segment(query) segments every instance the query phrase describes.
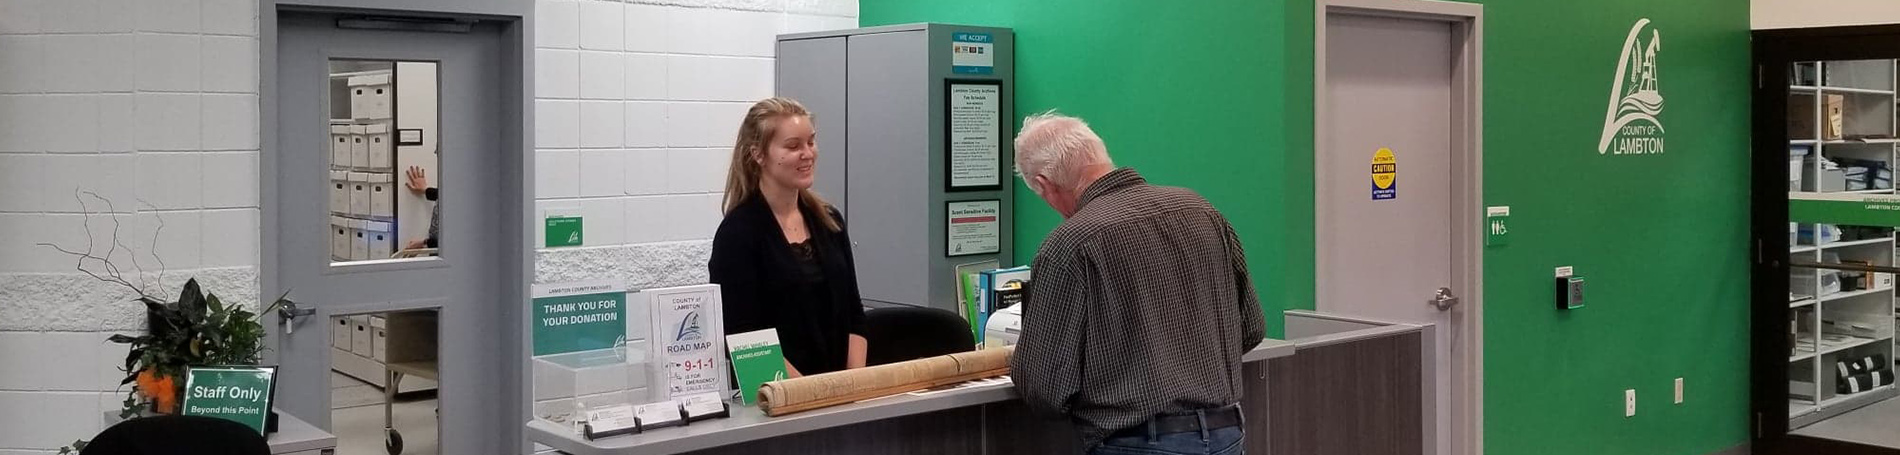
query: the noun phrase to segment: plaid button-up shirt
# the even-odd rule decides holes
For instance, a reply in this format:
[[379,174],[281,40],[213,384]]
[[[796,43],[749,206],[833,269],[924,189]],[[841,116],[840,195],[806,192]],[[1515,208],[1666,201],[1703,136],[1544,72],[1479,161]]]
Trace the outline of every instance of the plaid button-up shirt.
[[1089,186],[1080,199],[1080,209],[1047,237],[1033,262],[1034,282],[1025,303],[1022,332],[1012,360],[1012,375],[1024,401],[1040,412],[1068,414],[1077,425],[1086,446],[1092,447],[1114,431],[1140,424],[1156,415],[1223,406],[1238,402],[1241,396],[1241,356],[1264,340],[1265,318],[1251,284],[1242,248],[1231,226],[1205,199],[1186,189],[1150,185],[1131,168],[1112,171]]

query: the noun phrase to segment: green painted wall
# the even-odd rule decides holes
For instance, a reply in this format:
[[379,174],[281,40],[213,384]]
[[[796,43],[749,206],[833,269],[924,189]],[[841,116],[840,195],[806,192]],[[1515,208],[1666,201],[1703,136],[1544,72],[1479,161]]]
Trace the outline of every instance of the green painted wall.
[[[1486,2],[1485,71],[1485,198],[1488,205],[1512,205],[1511,244],[1486,251],[1485,441],[1488,454],[1705,454],[1747,440],[1747,296],[1748,3],[1741,0],[1562,2],[1518,0]],[[1017,31],[1018,115],[1055,107],[1090,120],[1120,163],[1136,167],[1156,182],[1200,190],[1232,219],[1244,241],[1268,313],[1312,306],[1312,1],[1174,0],[863,0],[860,19],[866,26],[925,21],[1011,27]],[[1599,156],[1595,150],[1623,37],[1640,17],[1649,17],[1662,34],[1660,71],[1668,152],[1658,156]],[[1551,273],[1559,265],[1573,265],[1589,279],[1588,307],[1563,314],[1552,309]],[[1033,246],[1059,219],[1028,191],[1020,191],[1017,239]],[[1638,417],[1622,418],[1622,390],[1639,389]],[[1670,404],[1674,377],[1687,378],[1688,403]]]
[[[866,26],[914,22],[962,23],[1011,27],[1016,30],[1017,117],[1053,108],[1086,119],[1102,137],[1117,164],[1136,168],[1153,183],[1194,188],[1224,212],[1242,238],[1263,304],[1272,315],[1286,308],[1312,308],[1312,173],[1287,171],[1311,169],[1311,91],[1291,93],[1283,89],[1290,85],[1311,86],[1311,71],[1284,64],[1289,54],[1311,61],[1311,43],[1289,45],[1288,34],[1302,40],[1311,35],[1311,20],[1287,22],[1288,17],[1311,17],[1311,2],[1296,6],[1260,1],[1220,1],[1221,7],[1178,7],[1168,1],[1000,0],[949,2],[930,0],[866,0],[861,3],[861,22]],[[1017,260],[1027,264],[1041,240],[1061,218],[1018,181]],[[1280,333],[1280,319],[1270,318],[1273,333]]]

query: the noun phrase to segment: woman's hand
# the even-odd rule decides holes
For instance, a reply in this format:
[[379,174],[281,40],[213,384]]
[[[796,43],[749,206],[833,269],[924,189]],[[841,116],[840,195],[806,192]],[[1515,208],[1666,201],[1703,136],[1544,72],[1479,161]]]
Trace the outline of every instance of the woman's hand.
[[863,336],[856,334],[850,334],[848,337],[848,346],[846,364],[847,369],[865,368],[868,348],[868,342]]
[[787,378],[796,378],[804,376],[788,361],[785,361],[785,365],[787,373]]

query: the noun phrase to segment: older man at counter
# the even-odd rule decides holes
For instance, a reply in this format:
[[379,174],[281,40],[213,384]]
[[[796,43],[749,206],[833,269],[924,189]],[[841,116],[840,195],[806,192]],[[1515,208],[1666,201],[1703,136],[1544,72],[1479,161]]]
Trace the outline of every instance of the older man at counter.
[[1050,112],[1028,117],[1015,143],[1017,169],[1029,188],[1065,219],[1045,240],[1033,261],[1036,282],[1024,305],[1023,330],[1012,364],[1013,376],[1024,401],[1037,411],[1070,417],[1090,454],[1152,453],[1241,455],[1244,432],[1240,406],[1242,356],[1265,338],[1264,316],[1253,289],[1240,242],[1230,224],[1205,199],[1190,190],[1150,185],[1131,168],[1115,168],[1102,141],[1083,120]]

